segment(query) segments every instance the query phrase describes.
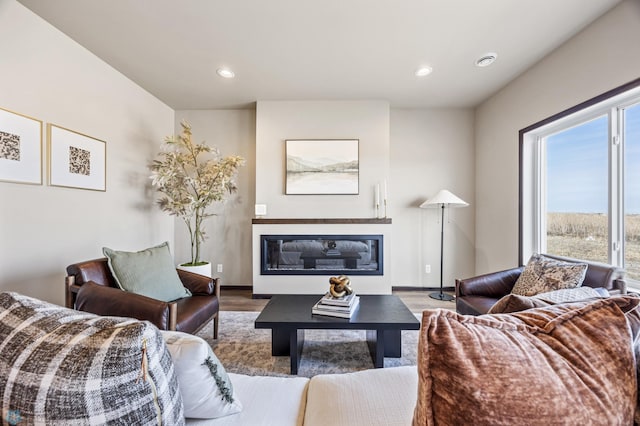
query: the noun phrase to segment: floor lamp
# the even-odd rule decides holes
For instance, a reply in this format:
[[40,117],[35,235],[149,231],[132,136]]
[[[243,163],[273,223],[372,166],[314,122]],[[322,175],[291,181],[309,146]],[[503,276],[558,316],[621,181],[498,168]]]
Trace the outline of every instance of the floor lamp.
[[447,190],[440,190],[435,196],[427,200],[420,205],[420,208],[441,208],[441,227],[440,256],[440,289],[439,293],[432,293],[428,295],[434,299],[449,301],[454,299],[454,297],[448,294],[443,293],[443,258],[444,254],[443,250],[444,244],[444,215],[445,207],[454,208],[469,206],[467,203]]

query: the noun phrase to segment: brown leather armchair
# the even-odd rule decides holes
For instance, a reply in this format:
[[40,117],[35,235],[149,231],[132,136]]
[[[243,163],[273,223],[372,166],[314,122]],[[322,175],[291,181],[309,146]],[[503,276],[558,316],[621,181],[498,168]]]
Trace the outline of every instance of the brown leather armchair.
[[[456,297],[456,311],[461,314],[476,315],[485,314],[501,298],[510,293],[520,275],[524,269],[524,265],[520,267],[482,275],[466,279],[456,279],[455,291]],[[611,294],[626,294],[625,271],[620,268],[605,264],[546,254],[543,256],[569,262],[584,263],[588,265],[584,280],[582,285],[594,288],[604,288]]]
[[66,269],[66,307],[102,315],[130,317],[151,322],[162,330],[174,330],[194,334],[213,319],[214,323],[213,337],[217,340],[218,334],[220,289],[218,277],[213,279],[181,270],[177,271],[182,284],[192,293],[192,297],[187,297],[170,302],[165,302],[122,290],[118,287],[105,258],[86,261],[70,265]]

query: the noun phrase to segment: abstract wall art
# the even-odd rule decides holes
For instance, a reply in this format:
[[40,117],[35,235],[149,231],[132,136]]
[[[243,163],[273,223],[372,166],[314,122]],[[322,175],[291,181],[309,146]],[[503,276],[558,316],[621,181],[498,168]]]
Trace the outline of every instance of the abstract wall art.
[[24,115],[0,108],[0,181],[42,185],[42,121]]
[[47,124],[47,130],[49,149],[49,185],[100,191],[106,191],[106,142],[53,124]]

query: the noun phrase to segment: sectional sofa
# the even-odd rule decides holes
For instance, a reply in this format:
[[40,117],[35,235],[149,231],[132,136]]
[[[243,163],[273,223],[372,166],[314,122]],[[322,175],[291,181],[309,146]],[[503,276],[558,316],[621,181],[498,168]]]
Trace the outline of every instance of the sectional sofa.
[[[640,331],[639,298],[627,296],[611,297],[554,305],[507,314],[468,316],[445,310],[428,310],[423,313],[416,367],[401,367],[304,378],[292,377],[254,377],[227,373],[215,362],[209,345],[200,346],[205,355],[200,361],[186,362],[178,355],[186,346],[177,346],[150,323],[127,318],[103,317],[71,310],[14,293],[0,293],[0,398],[4,424],[76,424],[307,425],[412,425],[459,424],[492,425],[631,424],[640,420],[637,410],[638,388],[636,359],[640,357],[638,338]],[[190,413],[224,404],[229,402],[219,418],[195,419]],[[186,377],[181,368],[187,366],[197,372]]]
[[416,401],[418,376],[415,365],[391,368],[366,370],[354,373],[318,375],[311,378],[297,377],[283,377],[249,376],[229,373],[229,375],[244,409],[239,413],[215,419],[186,419],[186,425],[228,426],[253,425],[303,425],[307,426],[348,425],[407,425],[411,424]]

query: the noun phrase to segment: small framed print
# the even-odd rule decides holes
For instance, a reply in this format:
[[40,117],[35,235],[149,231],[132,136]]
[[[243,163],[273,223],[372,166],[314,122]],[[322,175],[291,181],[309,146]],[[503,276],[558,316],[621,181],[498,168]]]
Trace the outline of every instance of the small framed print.
[[42,121],[24,115],[0,108],[0,181],[41,185],[42,181]]
[[106,142],[53,124],[48,124],[47,128],[49,151],[49,185],[64,187],[102,191],[106,191]]

